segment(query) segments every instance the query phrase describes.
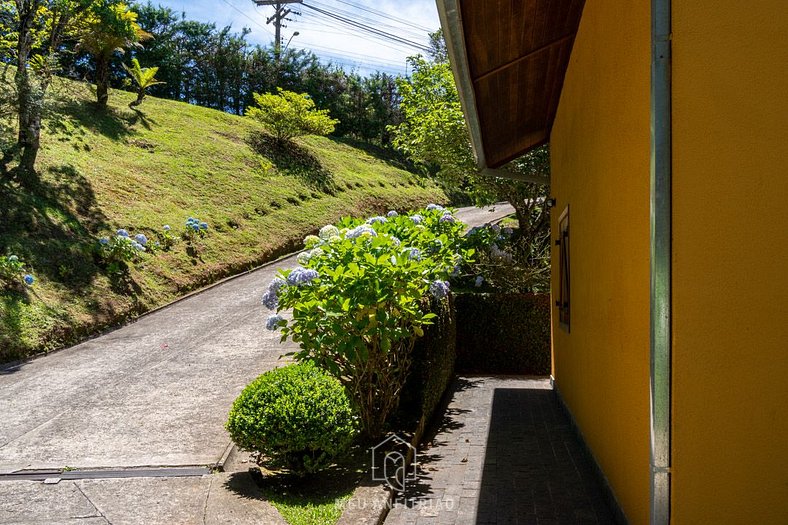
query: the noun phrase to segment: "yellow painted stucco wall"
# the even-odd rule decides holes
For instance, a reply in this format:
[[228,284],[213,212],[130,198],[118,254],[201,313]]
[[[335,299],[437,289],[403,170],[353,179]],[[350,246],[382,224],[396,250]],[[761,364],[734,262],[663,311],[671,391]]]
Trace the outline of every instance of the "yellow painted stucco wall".
[[675,524],[788,524],[788,3],[784,0],[735,1],[683,0],[673,2],[673,460],[672,515]]
[[[558,217],[568,204],[570,219],[571,293],[571,334],[560,329],[555,307],[553,311],[554,374],[557,386],[631,524],[648,523],[649,507],[649,203],[650,143],[649,120],[650,90],[650,2],[619,0],[587,0],[567,73],[551,138],[552,166],[552,195],[558,200],[551,221],[556,233]],[[558,269],[558,249],[553,250],[553,268]],[[558,273],[554,271],[553,290],[558,291]]]

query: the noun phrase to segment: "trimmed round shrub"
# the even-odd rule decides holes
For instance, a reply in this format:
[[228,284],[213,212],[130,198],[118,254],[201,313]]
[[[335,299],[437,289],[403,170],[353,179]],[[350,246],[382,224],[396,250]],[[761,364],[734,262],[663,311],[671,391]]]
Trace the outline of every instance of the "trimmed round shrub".
[[296,475],[303,476],[326,468],[349,450],[358,431],[357,419],[341,383],[308,361],[272,370],[263,374],[247,386],[233,404],[226,427],[235,443],[240,447],[256,454],[259,465],[274,469],[287,469]]

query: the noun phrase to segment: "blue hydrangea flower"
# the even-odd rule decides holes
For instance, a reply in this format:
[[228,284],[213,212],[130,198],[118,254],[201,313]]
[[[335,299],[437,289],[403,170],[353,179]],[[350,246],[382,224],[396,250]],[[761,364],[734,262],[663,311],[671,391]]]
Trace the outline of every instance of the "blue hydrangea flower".
[[415,224],[420,224],[423,222],[423,218],[422,216],[418,214],[415,214],[409,217]]
[[393,244],[397,247],[398,247],[402,244],[401,243],[400,239],[394,236],[391,236],[390,238]]
[[500,233],[501,229],[500,225],[496,224],[495,224],[491,226],[492,230],[496,233]]
[[431,203],[426,208],[427,211],[433,211],[437,210],[442,211],[445,209],[444,207],[437,204]]
[[278,294],[282,286],[286,284],[285,280],[277,276],[272,279],[268,286],[268,291],[274,294]]
[[136,236],[135,234],[135,239],[140,245],[144,246],[146,245],[148,241],[147,237],[143,234],[137,234]]
[[450,274],[452,277],[456,277],[460,275],[461,271],[461,267],[459,265],[455,265]]
[[469,236],[473,235],[480,230],[480,227],[476,226],[474,226],[468,232],[468,234]]
[[278,297],[276,293],[269,290],[263,294],[261,302],[264,306],[270,310],[275,310],[278,306]]
[[191,226],[194,231],[198,231],[200,230],[200,226],[198,223],[194,222],[195,223],[191,223]]
[[18,256],[14,255],[11,255],[7,257],[7,259],[8,261],[14,263],[19,261],[19,260]]
[[454,223],[457,221],[456,220],[452,215],[448,214],[444,214],[439,220],[439,222],[444,223]]
[[146,251],[145,247],[140,243],[136,241],[132,241],[132,246],[138,251]]
[[202,230],[208,230],[209,226],[207,222],[200,222],[199,224],[199,228]]
[[109,244],[109,240],[107,237],[103,237],[99,239],[99,243],[102,245],[107,245]]
[[198,220],[192,217],[189,217],[186,222],[189,223],[191,223],[196,221]]
[[318,236],[314,235],[309,235],[304,238],[304,244],[305,248],[310,249],[314,247],[319,245],[321,243],[321,239]]
[[339,229],[335,226],[331,225],[326,225],[319,230],[319,239],[326,240],[340,235]]
[[349,239],[355,239],[364,235],[377,236],[375,230],[368,225],[364,224],[352,229],[346,233],[345,237]]
[[428,254],[434,254],[438,252],[443,248],[443,244],[441,240],[439,239],[434,239],[430,245],[427,249]]
[[169,232],[171,229],[170,225],[164,225],[163,228],[164,231]]
[[26,274],[23,278],[24,282],[29,286],[33,285],[33,284],[35,281],[34,277],[32,275],[28,274]]
[[116,233],[118,237],[128,238],[129,236],[129,234],[127,230],[123,229],[119,229]]
[[309,284],[320,276],[317,271],[313,269],[309,269],[298,266],[288,275],[287,282],[290,285],[300,286]]
[[419,261],[421,260],[421,253],[419,249],[414,247],[410,248],[405,248],[404,252],[408,255],[409,259]]
[[392,210],[387,213],[387,217],[391,218],[396,217],[399,215],[397,211],[393,210]]
[[386,217],[382,216],[376,216],[369,218],[366,222],[366,223],[372,225],[370,224],[380,223],[382,224],[387,222],[387,221]]
[[311,253],[307,251],[298,254],[297,259],[298,264],[302,265],[303,266],[308,264],[311,259]]
[[477,276],[474,283],[475,287],[479,288],[480,287],[481,287],[484,281],[484,278],[481,276]]
[[324,250],[319,247],[312,249],[310,253],[310,258],[313,258],[320,257],[325,254]]
[[430,294],[437,299],[441,299],[447,297],[449,292],[449,283],[445,281],[437,280],[430,284],[429,289]]
[[280,325],[284,319],[282,316],[274,314],[268,317],[266,321],[266,330],[274,331],[281,326]]

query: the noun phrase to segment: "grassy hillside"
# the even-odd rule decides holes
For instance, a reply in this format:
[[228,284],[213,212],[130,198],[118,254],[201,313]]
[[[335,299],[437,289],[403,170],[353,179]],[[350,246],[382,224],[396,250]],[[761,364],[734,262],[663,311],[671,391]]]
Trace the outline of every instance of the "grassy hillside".
[[[230,274],[242,271],[296,248],[307,233],[344,215],[366,214],[390,208],[403,209],[446,198],[440,190],[386,161],[336,139],[313,137],[302,138],[296,151],[281,151],[265,142],[252,144],[249,137],[255,126],[241,117],[172,101],[148,98],[137,112],[126,107],[134,95],[113,91],[108,112],[98,112],[91,103],[93,97],[87,85],[62,81],[52,92],[58,102],[46,119],[39,165],[41,185],[34,194],[6,182],[0,186],[0,255],[17,254],[38,279],[33,288],[0,289],[0,362],[54,349],[170,301],[185,293]],[[123,228],[155,240],[163,225],[169,224],[176,235],[183,231],[185,220],[192,215],[210,224],[207,236],[191,248],[182,240],[171,250],[145,255],[141,262],[132,265],[127,279],[112,278],[93,252],[98,239]]]

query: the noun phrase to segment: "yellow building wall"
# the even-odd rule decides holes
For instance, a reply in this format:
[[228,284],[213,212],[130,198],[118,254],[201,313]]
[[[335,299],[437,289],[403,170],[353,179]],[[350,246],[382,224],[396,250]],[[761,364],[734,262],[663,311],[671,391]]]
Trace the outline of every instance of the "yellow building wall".
[[[553,313],[554,375],[559,389],[629,521],[635,525],[649,522],[649,304],[650,42],[650,2],[618,0],[587,0],[567,74],[551,138],[552,166],[552,194],[558,200],[551,219],[554,233],[560,213],[569,205],[571,274],[571,334],[560,329],[555,307]],[[553,249],[553,268],[558,269],[558,249]],[[554,271],[553,290],[558,291],[558,278]]]
[[673,444],[672,516],[675,524],[788,524],[788,4],[785,0],[734,1],[682,0],[673,2]]

